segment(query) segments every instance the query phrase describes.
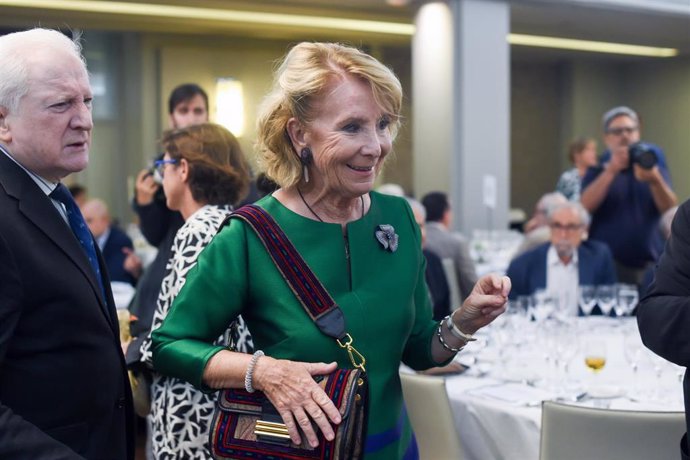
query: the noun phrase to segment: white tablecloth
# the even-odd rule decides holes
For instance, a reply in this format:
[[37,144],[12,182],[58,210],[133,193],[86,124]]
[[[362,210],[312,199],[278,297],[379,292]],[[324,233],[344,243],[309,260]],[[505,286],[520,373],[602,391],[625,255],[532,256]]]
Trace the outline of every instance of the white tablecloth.
[[[537,460],[539,456],[541,401],[547,399],[568,398],[563,402],[616,409],[678,411],[683,411],[681,368],[649,357],[650,353],[645,348],[638,356],[639,371],[636,378],[624,352],[624,346],[630,346],[632,338],[639,340],[634,318],[616,319],[594,317],[590,318],[571,318],[574,333],[543,333],[549,337],[515,345],[517,340],[529,338],[522,334],[542,335],[542,329],[533,328],[533,323],[525,330],[507,328],[499,333],[489,331],[486,346],[470,344],[458,359],[470,363],[471,369],[466,374],[446,378],[446,385],[459,438],[467,460],[506,459]],[[584,350],[587,343],[595,338],[604,339],[606,346],[607,364],[599,374],[591,374],[584,364]],[[568,341],[567,346],[576,348],[569,363],[569,372],[557,373],[553,364],[556,346],[564,338]],[[512,353],[498,354],[497,349],[512,350]],[[507,334],[511,340],[498,338]]]

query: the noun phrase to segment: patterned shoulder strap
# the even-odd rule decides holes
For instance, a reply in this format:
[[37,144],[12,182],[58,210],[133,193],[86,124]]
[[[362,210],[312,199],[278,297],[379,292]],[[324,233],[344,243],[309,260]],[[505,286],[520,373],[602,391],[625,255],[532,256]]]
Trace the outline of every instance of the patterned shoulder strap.
[[[337,339],[342,339],[345,335],[345,321],[340,309],[279,226],[269,214],[261,208],[255,205],[246,205],[233,212],[231,218],[239,218],[249,224],[258,236],[289,286],[311,318],[325,334]],[[325,317],[330,318],[329,313],[337,310],[337,315],[326,323],[336,323],[325,332],[319,322]]]
[[365,359],[352,345],[353,339],[346,331],[345,319],[341,310],[293,245],[275,220],[264,210],[260,207],[255,205],[246,205],[232,212],[228,219],[237,218],[247,223],[255,232],[263,244],[285,280],[309,316],[315,323],[322,333],[335,339],[341,347],[346,349],[354,366],[364,370]]

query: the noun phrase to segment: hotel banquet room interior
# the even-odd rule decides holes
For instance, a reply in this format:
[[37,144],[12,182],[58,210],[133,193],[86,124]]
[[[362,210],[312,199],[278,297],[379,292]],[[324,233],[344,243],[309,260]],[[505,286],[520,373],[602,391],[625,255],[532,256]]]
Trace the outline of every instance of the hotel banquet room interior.
[[[520,230],[543,193],[553,191],[560,174],[571,167],[566,145],[576,137],[594,138],[603,152],[602,114],[614,106],[634,107],[642,121],[642,138],[663,146],[679,204],[690,196],[690,0],[252,0],[168,0],[128,1],[0,0],[0,30],[4,34],[36,26],[81,32],[94,95],[94,132],[89,168],[65,180],[81,184],[108,203],[113,216],[124,226],[135,218],[130,206],[136,174],[155,158],[161,133],[168,128],[167,96],[180,83],[195,82],[209,92],[210,118],[233,130],[253,167],[257,107],[270,88],[272,70],[291,45],[303,41],[336,41],[360,47],[390,67],[400,79],[404,93],[402,125],[389,160],[377,183],[396,183],[417,200],[434,189],[447,192],[453,205],[454,229],[466,236],[478,274],[504,271],[521,236]],[[512,312],[485,329],[457,356],[455,373],[422,375],[400,366],[406,402],[423,459],[504,460],[588,459],[593,451],[599,459],[678,458],[678,443],[685,430],[682,388],[683,368],[655,356],[642,345],[634,318],[576,317],[563,321]],[[590,342],[602,343],[608,360],[602,372],[592,373],[584,364]],[[138,458],[145,459],[142,429]]]

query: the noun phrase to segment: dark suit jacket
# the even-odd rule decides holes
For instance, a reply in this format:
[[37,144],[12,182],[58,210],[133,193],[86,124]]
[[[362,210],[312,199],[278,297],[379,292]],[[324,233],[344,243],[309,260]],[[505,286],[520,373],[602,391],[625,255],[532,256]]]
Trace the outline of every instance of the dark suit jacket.
[[[0,311],[0,459],[122,459],[133,458],[133,440],[131,395],[119,341],[118,324],[108,281],[103,283],[107,291],[105,301],[94,273],[79,243],[51,201],[22,169],[0,152]],[[104,267],[102,256],[98,253],[101,271]]]
[[[643,343],[654,352],[668,360],[685,367],[690,366],[690,201],[685,201],[678,210],[673,221],[671,235],[659,260],[655,275],[647,294],[640,303],[637,310],[637,320]],[[685,402],[686,422],[690,433],[690,384],[687,371],[683,383]],[[690,445],[683,446],[690,451]]]
[[[510,263],[507,273],[511,280],[512,286],[509,298],[514,299],[521,295],[532,295],[537,289],[546,289],[547,259],[547,253],[551,243],[549,242],[536,247],[519,256]],[[582,242],[578,248],[578,272],[580,285],[600,285],[617,283],[614,265],[611,253],[607,246],[600,242],[588,240]]]
[[133,245],[132,241],[125,232],[114,226],[111,226],[109,235],[102,250],[103,257],[106,265],[110,281],[126,282],[132,285],[136,285],[136,279],[128,272],[124,268],[124,262],[126,257],[122,250],[124,247],[133,249]]
[[451,312],[450,297],[450,291],[441,259],[434,253],[423,248],[423,253],[427,262],[425,274],[426,281],[432,301],[433,307],[433,319],[440,320]]

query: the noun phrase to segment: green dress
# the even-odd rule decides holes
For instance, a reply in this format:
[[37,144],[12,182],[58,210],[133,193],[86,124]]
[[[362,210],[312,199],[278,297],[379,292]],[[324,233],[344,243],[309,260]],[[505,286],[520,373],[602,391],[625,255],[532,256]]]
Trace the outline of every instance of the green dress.
[[[403,199],[371,192],[371,206],[369,212],[359,220],[347,224],[347,240],[340,225],[320,222],[303,217],[289,210],[273,197],[268,196],[256,203],[272,215],[345,314],[347,329],[354,339],[354,345],[365,357],[370,386],[370,402],[366,459],[392,459],[415,458],[416,447],[405,411],[398,370],[400,361],[415,369],[424,369],[438,365],[431,356],[431,346],[438,324],[432,320],[432,311],[424,276],[425,264],[421,248],[421,237],[410,207]],[[255,348],[274,358],[312,362],[338,362],[339,367],[352,367],[346,352],[331,338],[321,333],[294,296],[259,239],[248,225],[234,218],[230,224],[224,227],[198,258],[197,266],[188,273],[186,283],[176,299],[162,326],[153,332],[154,364],[157,370],[189,381],[202,388],[202,374],[208,360],[222,348],[211,344],[237,315],[242,314],[252,334]],[[398,249],[394,252],[385,249],[374,234],[381,224],[392,225],[399,236]]]

